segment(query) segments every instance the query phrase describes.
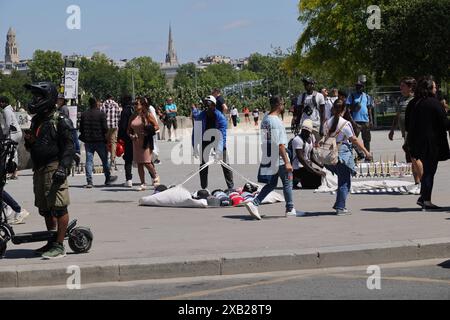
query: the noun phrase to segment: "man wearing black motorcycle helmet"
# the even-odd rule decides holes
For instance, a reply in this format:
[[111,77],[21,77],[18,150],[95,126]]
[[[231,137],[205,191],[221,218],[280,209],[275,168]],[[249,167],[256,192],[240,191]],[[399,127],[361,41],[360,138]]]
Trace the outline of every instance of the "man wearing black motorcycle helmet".
[[30,153],[33,164],[33,186],[35,197],[35,205],[39,210],[39,214],[45,218],[46,226],[49,231],[57,229],[56,243],[49,243],[34,252],[46,259],[53,259],[65,257],[65,249],[63,244],[69,220],[68,207],[70,203],[67,178],[74,156],[74,147],[72,133],[73,126],[71,121],[56,109],[56,104],[58,93],[55,85],[48,82],[43,82],[24,86],[34,96],[28,107],[29,113],[33,115],[30,130],[25,133],[25,147]]
[[302,79],[305,88],[305,92],[299,96],[297,102],[297,106],[294,113],[294,123],[295,133],[298,134],[301,127],[304,121],[310,119],[313,123],[313,133],[317,141],[319,141],[323,130],[323,124],[325,105],[325,99],[323,95],[315,90],[315,85],[316,83],[314,79],[306,77]]

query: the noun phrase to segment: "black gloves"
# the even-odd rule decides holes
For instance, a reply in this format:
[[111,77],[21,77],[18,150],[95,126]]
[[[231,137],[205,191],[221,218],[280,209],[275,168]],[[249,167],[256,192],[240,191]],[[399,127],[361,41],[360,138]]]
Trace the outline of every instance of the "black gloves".
[[63,185],[67,178],[67,172],[65,168],[61,167],[59,167],[55,173],[54,172],[53,179],[54,183],[58,184],[59,185]]

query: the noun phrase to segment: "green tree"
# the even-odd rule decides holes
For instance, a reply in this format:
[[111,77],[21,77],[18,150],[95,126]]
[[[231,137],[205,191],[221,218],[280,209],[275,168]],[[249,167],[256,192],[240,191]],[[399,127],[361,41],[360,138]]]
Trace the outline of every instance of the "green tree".
[[122,93],[132,93],[132,78],[134,78],[135,90],[136,95],[146,95],[150,90],[165,87],[166,83],[165,77],[160,68],[160,66],[149,57],[139,57],[128,62],[126,66],[121,72],[121,76],[125,87],[122,87]]
[[32,82],[36,82],[49,81],[59,86],[63,75],[64,61],[61,52],[50,51],[36,50],[33,55],[33,60],[29,65],[30,71],[29,71]]
[[299,5],[299,21],[306,26],[297,43],[295,52],[288,58],[284,64],[285,69],[292,73],[297,70],[302,74],[327,74],[326,78],[332,79],[344,85],[353,84],[359,74],[368,72],[370,61],[370,31],[367,26],[369,15],[366,8],[373,3],[367,0],[348,0],[344,1],[316,0],[300,0]]
[[197,66],[193,63],[189,63],[187,64],[181,65],[179,69],[177,71],[177,75],[174,81],[174,87],[195,88],[196,83],[195,82],[195,78],[197,75],[197,87],[198,85],[198,77],[201,72],[200,70],[196,70]]
[[4,75],[0,74],[0,95],[3,95],[9,97],[12,105],[17,107],[19,104],[25,105],[31,98],[30,94],[24,87],[25,84],[31,83],[30,77],[25,73],[19,72],[15,70],[9,75]]
[[121,93],[121,87],[123,83],[119,72],[119,68],[113,65],[110,59],[106,55],[99,53],[94,53],[91,59],[83,57],[79,60],[80,76],[79,83],[82,91],[87,94],[94,96],[100,99],[104,99],[107,94],[110,94],[116,97],[119,97]]
[[416,77],[432,73],[439,81],[449,80],[450,72],[450,21],[449,17],[450,7],[450,1],[434,0],[390,0],[380,6],[383,20],[382,28],[373,32],[371,57],[369,61],[379,80],[396,83],[402,76],[409,75]]

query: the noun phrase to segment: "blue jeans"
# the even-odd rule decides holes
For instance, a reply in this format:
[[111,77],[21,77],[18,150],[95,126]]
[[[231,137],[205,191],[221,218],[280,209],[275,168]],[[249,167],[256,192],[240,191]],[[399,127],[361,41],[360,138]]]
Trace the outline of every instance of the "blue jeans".
[[85,143],[86,157],[86,176],[88,185],[93,183],[92,177],[93,173],[94,161],[94,153],[97,152],[102,162],[104,173],[106,178],[110,178],[110,166],[108,162],[108,154],[107,147],[105,143]]
[[288,178],[288,172],[283,164],[279,169],[278,173],[272,176],[270,183],[263,187],[257,198],[253,201],[254,205],[259,206],[270,193],[275,190],[278,184],[278,178],[280,178],[283,184],[283,191],[286,203],[286,211],[290,211],[294,208],[293,197],[293,180]]
[[3,190],[2,196],[3,202],[12,208],[15,213],[21,212],[21,208],[19,204],[5,191]]
[[337,193],[336,202],[333,208],[336,209],[342,210],[346,209],[346,201],[349,194],[351,190],[351,176],[352,172],[350,168],[346,165],[340,162],[335,166],[329,167],[333,173],[337,174],[338,178],[338,188]]
[[77,129],[73,129],[72,132],[72,136],[74,144],[75,153],[76,153],[80,154],[80,147],[78,135],[78,131]]

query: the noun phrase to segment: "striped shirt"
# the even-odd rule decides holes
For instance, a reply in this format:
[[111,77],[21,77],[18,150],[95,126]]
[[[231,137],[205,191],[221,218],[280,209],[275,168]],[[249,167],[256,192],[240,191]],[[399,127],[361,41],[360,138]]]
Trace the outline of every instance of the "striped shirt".
[[107,121],[107,125],[109,129],[114,129],[118,128],[121,113],[121,109],[117,103],[115,101],[111,100],[107,100],[101,107],[101,111],[105,113],[106,115]]

